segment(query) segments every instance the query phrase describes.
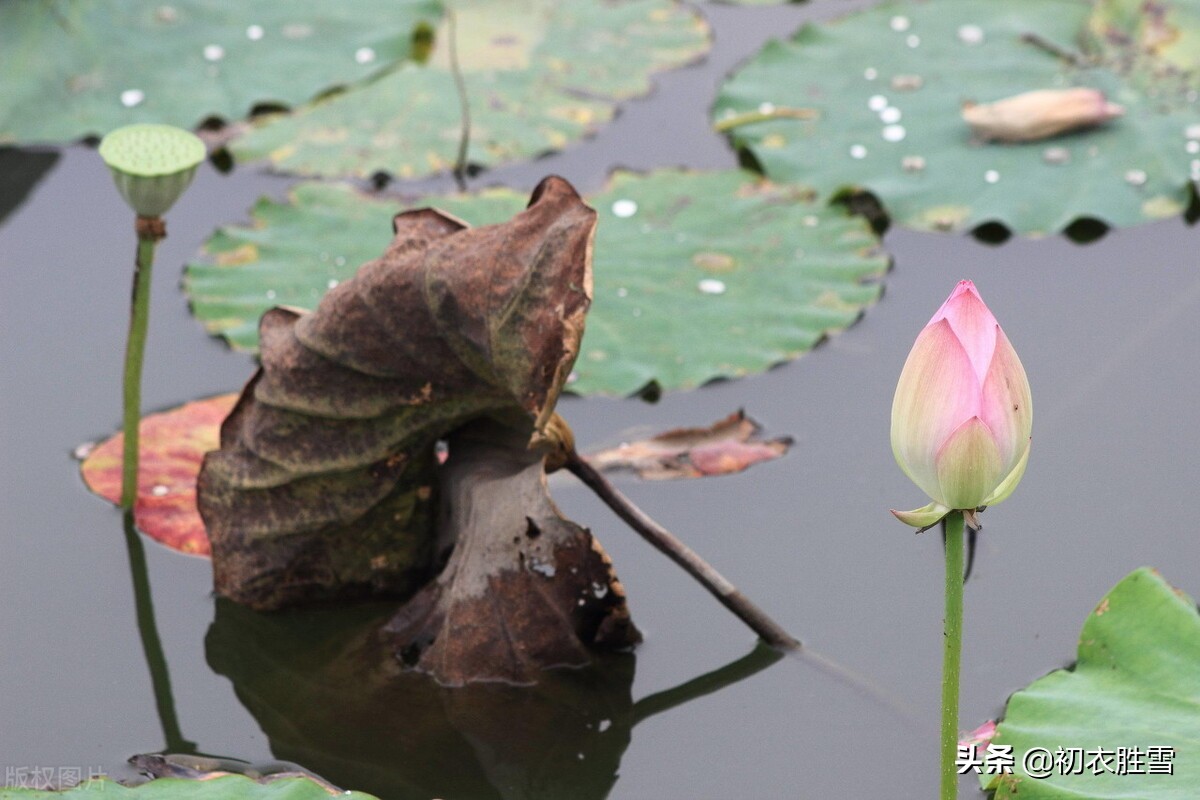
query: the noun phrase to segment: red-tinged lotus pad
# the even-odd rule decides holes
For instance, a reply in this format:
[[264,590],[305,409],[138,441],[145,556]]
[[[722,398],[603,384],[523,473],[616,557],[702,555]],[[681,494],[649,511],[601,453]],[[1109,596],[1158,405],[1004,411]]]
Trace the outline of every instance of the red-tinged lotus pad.
[[[147,416],[140,422],[140,454],[138,495],[134,510],[134,520],[138,529],[157,541],[181,552],[201,556],[210,555],[209,539],[196,506],[196,481],[204,455],[219,446],[219,427],[236,402],[238,394],[226,394],[188,403],[172,410]],[[94,448],[84,461],[81,468],[83,479],[90,490],[117,505],[121,495],[124,435],[119,433]]]

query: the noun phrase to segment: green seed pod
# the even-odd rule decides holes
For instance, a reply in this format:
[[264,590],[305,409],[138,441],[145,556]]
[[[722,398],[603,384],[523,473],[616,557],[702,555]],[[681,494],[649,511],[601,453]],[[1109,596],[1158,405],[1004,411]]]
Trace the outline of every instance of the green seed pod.
[[112,170],[117,188],[137,215],[144,217],[158,217],[168,211],[191,183],[197,167],[206,157],[206,148],[202,141],[192,133],[172,126],[156,124],[134,124],[114,130],[105,136],[99,145],[99,154]]

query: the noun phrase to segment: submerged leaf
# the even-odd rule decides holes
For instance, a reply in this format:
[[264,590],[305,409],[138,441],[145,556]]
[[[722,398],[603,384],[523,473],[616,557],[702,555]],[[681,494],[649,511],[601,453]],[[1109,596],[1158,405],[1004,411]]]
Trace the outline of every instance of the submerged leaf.
[[[769,120],[735,127],[730,134],[736,147],[745,148],[771,179],[811,185],[826,198],[866,191],[877,198],[892,221],[917,229],[962,230],[995,221],[1021,235],[1056,233],[1082,217],[1120,226],[1181,214],[1190,200],[1191,182],[1200,180],[1200,68],[1200,23],[1195,0],[1089,2],[1085,0],[930,0],[926,2],[892,2],[827,23],[806,26],[787,42],[771,42],[726,83],[714,106],[717,121],[772,107],[806,106],[820,112],[813,120]],[[989,104],[1029,92],[1074,89],[1096,97],[1101,93],[1126,111],[1119,119],[1043,141],[980,144],[959,116],[963,101]],[[1110,110],[1093,105],[1089,117],[1098,123]]]
[[[600,216],[595,253],[595,298],[569,390],[582,393],[630,394],[649,386],[688,388],[716,378],[754,373],[807,352],[827,335],[852,325],[880,295],[889,261],[866,222],[813,199],[807,190],[764,182],[743,171],[694,172],[663,170],[644,175],[617,172],[604,191],[590,199]],[[190,264],[184,282],[194,313],[211,331],[225,336],[236,348],[257,348],[257,318],[274,302],[308,308],[386,245],[386,220],[407,205],[391,199],[373,198],[343,187],[311,183],[299,185],[286,205],[264,200],[254,210],[254,226],[222,228],[206,245],[211,263]],[[499,222],[517,211],[524,201],[510,190],[490,190],[477,194],[423,199],[477,225]]]
[[[137,498],[134,507],[134,522],[138,529],[160,543],[184,553],[205,556],[210,552],[209,540],[202,520],[196,508],[196,480],[205,453],[218,447],[220,425],[234,405],[238,396],[229,394],[192,402],[167,412],[148,415],[140,421],[140,450]],[[89,489],[115,504],[119,504],[121,495],[124,435],[118,433],[91,450],[81,465],[82,476]]]
[[763,440],[757,437],[761,427],[740,410],[706,427],[674,429],[648,438],[623,443],[616,447],[588,455],[588,461],[599,470],[631,470],[646,479],[698,478],[739,472],[757,463],[781,458],[793,443],[790,438]]
[[[1162,800],[1193,797],[1200,768],[1200,719],[1195,710],[1200,693],[1200,617],[1193,599],[1167,584],[1156,571],[1144,567],[1130,574],[1107,594],[1083,624],[1074,668],[1054,671],[1010,697],[1004,718],[996,725],[992,745],[1012,747],[1015,763],[1012,775],[980,775],[981,787],[994,789],[996,800],[1065,800],[1069,798]],[[1033,748],[1044,748],[1050,756],[1048,774],[1030,775],[1024,757]]]

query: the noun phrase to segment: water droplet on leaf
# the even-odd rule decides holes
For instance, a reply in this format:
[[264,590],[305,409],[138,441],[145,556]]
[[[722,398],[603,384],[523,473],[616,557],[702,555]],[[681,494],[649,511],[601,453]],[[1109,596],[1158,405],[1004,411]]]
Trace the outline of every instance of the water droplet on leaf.
[[1071,153],[1066,147],[1047,147],[1043,152],[1043,159],[1046,164],[1060,164],[1067,163],[1070,159]]
[[958,30],[958,37],[960,41],[966,44],[973,45],[981,44],[984,40],[984,31],[980,26],[972,24],[964,24]]
[[619,218],[627,218],[631,217],[637,213],[638,206],[635,201],[628,199],[618,199],[612,205],[612,211],[613,215]]

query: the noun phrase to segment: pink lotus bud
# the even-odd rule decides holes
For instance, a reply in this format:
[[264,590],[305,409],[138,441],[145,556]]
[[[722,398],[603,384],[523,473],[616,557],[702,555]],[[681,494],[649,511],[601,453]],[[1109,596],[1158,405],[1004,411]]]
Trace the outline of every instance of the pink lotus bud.
[[1123,115],[1124,107],[1108,101],[1103,92],[1094,89],[1080,88],[1039,90],[1027,92],[987,104],[964,103],[961,113],[977,138],[986,141],[1018,142],[1039,140],[1077,129],[1101,124]]
[[905,473],[935,502],[912,512],[892,512],[903,521],[918,528],[929,527],[951,510],[971,510],[1003,501],[1012,492],[1026,468],[1031,439],[1032,409],[1029,384],[1017,354],[971,282],[963,280],[920,333],[904,365],[894,397],[891,424],[891,439],[894,456]]

